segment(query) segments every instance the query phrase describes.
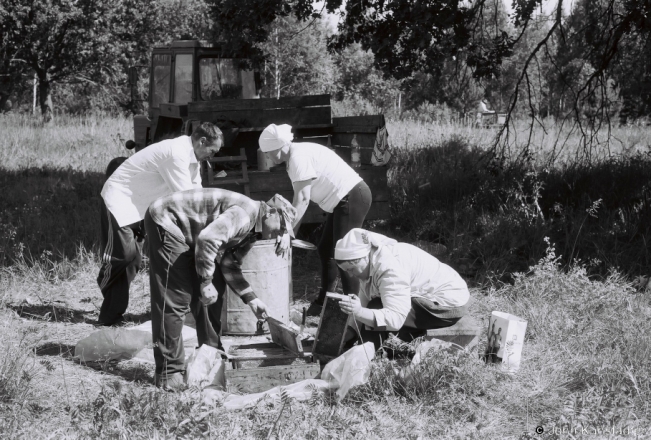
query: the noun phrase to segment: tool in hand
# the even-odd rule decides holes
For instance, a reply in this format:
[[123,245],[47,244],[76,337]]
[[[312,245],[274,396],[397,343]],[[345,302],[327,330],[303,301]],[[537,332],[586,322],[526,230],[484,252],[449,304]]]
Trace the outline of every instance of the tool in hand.
[[258,335],[264,334],[264,327],[265,322],[268,318],[268,315],[265,313],[263,313],[262,318],[257,320],[256,326],[256,330],[255,334]]

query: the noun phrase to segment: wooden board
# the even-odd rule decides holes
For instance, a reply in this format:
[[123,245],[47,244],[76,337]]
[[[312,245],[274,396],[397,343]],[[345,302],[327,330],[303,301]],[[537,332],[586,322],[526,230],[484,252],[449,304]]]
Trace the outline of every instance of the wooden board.
[[209,112],[231,110],[256,109],[271,109],[301,107],[330,106],[331,100],[329,93],[321,95],[312,95],[280,98],[240,99],[225,99],[221,100],[192,102],[188,104],[190,112]]
[[[232,369],[247,368],[253,368],[284,365],[300,364],[313,361],[311,351],[305,351],[299,354],[290,351],[272,342],[260,343],[231,346],[229,350],[229,360],[232,364]],[[303,341],[304,350],[311,350],[311,341],[307,342]]]
[[297,354],[303,353],[303,348],[300,336],[298,332],[282,322],[269,316],[266,321],[269,327],[271,336],[273,342],[290,351]]
[[332,359],[337,357],[342,353],[345,341],[345,337],[348,324],[349,316],[340,309],[338,299],[333,297],[328,294],[326,298],[323,306],[312,352],[314,358],[320,361],[327,362]]
[[255,127],[259,127],[263,128],[272,123],[279,124],[288,124],[294,126],[321,124],[331,124],[331,110],[329,106],[324,107],[289,108],[283,109],[262,109],[219,111],[190,111],[189,116],[190,119],[196,119],[204,121],[215,122],[221,119],[233,121],[239,128]]
[[332,119],[333,125],[342,127],[359,126],[376,126],[379,128],[385,125],[384,115],[379,115],[357,116],[341,117],[337,117]]
[[233,388],[243,393],[255,393],[265,391],[275,387],[287,385],[307,379],[312,379],[317,377],[320,373],[320,368],[318,364],[310,363],[309,364],[297,365],[275,366],[271,367],[236,370],[226,370],[225,373],[228,390]]

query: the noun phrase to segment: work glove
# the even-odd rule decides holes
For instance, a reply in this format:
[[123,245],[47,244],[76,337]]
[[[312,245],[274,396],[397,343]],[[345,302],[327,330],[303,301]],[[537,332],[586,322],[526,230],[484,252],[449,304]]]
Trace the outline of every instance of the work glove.
[[263,301],[258,298],[256,298],[248,302],[248,304],[252,311],[258,319],[266,319],[267,316],[266,305]]
[[349,315],[358,316],[362,309],[361,303],[359,297],[354,294],[349,294],[347,299],[340,299],[339,303],[340,309],[345,313]]
[[287,232],[282,235],[277,236],[276,241],[276,255],[283,256],[288,253],[291,245],[291,236]]
[[212,283],[210,283],[205,286],[201,288],[201,294],[199,300],[206,306],[213,304],[217,301],[218,297],[218,293],[216,289]]

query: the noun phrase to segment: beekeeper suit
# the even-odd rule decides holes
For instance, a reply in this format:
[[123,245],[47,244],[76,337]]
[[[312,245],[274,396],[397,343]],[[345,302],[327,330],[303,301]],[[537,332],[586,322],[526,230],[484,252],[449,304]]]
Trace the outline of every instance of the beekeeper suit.
[[360,295],[350,295],[348,300],[341,300],[340,306],[344,312],[356,316],[357,330],[364,341],[372,340],[378,347],[387,336],[387,332],[397,332],[398,337],[407,341],[424,334],[426,330],[451,326],[469,312],[470,296],[466,283],[455,270],[421,249],[406,243],[400,243],[388,237],[358,228],[354,228],[338,241],[335,248],[335,260],[340,268],[360,280]]

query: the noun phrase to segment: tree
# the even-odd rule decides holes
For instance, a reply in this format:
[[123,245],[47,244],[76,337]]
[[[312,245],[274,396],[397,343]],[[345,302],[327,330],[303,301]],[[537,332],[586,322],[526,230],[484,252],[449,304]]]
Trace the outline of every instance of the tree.
[[354,107],[357,112],[385,113],[392,107],[398,107],[397,102],[400,98],[400,82],[391,78],[385,78],[374,66],[374,58],[372,53],[364,50],[358,45],[353,45],[335,55],[337,78],[336,84],[333,88],[335,99],[339,101],[346,101],[348,107]]
[[326,47],[326,28],[320,19],[307,24],[298,22],[295,18],[280,16],[270,26],[269,40],[259,46],[262,50],[265,58],[264,67],[265,83],[266,87],[262,90],[265,96],[274,97],[324,93],[328,93],[335,82],[334,63]]
[[38,79],[40,108],[45,122],[51,121],[53,116],[52,91],[53,84],[67,82],[83,82],[101,86],[116,84],[116,79],[124,78],[126,67],[133,64],[143,63],[153,44],[180,36],[176,32],[195,32],[207,21],[201,9],[204,2],[196,0],[189,1],[125,0],[36,0],[29,2],[18,0],[4,0],[0,9],[0,74],[13,74],[14,82],[20,77],[13,73],[18,69],[33,71]]

